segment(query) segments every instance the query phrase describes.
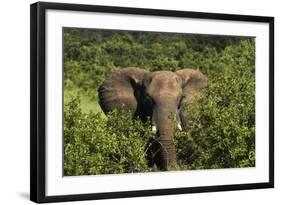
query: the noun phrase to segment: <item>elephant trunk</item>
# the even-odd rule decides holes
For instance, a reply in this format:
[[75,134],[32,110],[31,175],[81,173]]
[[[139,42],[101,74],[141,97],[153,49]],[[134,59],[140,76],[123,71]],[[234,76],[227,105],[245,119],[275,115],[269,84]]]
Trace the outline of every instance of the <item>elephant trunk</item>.
[[165,130],[160,130],[158,131],[159,135],[159,139],[158,141],[160,145],[159,149],[161,162],[162,162],[160,165],[160,169],[166,170],[170,168],[173,168],[176,164],[176,156],[175,145],[173,141],[173,133],[169,133],[169,131]]
[[[158,167],[162,170],[166,170],[172,168],[176,166],[176,153],[174,141],[173,139],[174,135],[175,122],[174,119],[176,112],[175,106],[164,106],[159,105],[156,109],[154,114],[157,131],[157,139],[159,146],[159,154],[159,160]],[[168,101],[163,101],[166,102]]]

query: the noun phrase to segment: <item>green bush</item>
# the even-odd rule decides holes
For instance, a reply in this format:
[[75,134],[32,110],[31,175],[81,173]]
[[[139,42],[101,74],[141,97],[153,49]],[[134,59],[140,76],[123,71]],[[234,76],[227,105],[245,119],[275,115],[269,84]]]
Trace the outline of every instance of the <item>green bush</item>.
[[[207,74],[211,71],[221,71],[220,67],[217,63],[220,53],[226,49],[228,45],[240,46],[241,42],[251,39],[246,37],[217,36],[186,34],[158,33],[154,32],[117,31],[103,30],[79,29],[71,28],[64,28],[64,74],[66,90],[70,82],[77,87],[89,95],[94,99],[97,99],[96,89],[104,79],[106,74],[123,67],[128,67],[132,66],[139,67],[152,71],[163,70],[169,70],[174,71],[183,67],[198,68]],[[240,55],[238,49],[236,55]]]
[[235,46],[230,46],[225,49],[217,63],[226,68],[220,74],[214,73],[210,77],[209,85],[205,90],[196,103],[186,105],[186,116],[188,116],[189,122],[186,132],[177,132],[176,137],[178,158],[183,166],[188,169],[207,169],[216,168],[251,167],[255,166],[255,91],[254,58],[253,46],[250,41],[243,41],[239,47]]
[[150,169],[147,165],[145,149],[146,143],[153,135],[149,123],[143,123],[137,119],[133,120],[130,112],[123,110],[114,111],[108,114],[106,118],[101,115],[101,113],[92,113],[86,114],[81,111],[79,98],[74,98],[65,106],[64,115],[64,174],[68,176],[79,175],[112,174],[122,173],[145,172],[150,171]]

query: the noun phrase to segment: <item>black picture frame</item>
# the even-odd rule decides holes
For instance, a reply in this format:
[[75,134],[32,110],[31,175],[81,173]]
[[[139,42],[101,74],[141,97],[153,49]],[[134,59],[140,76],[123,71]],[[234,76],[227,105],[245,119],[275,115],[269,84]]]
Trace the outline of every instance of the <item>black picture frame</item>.
[[[38,203],[53,202],[102,199],[147,196],[191,193],[238,190],[268,188],[274,188],[274,18],[272,17],[210,13],[150,9],[138,8],[115,7],[91,5],[56,3],[39,2],[30,5],[30,99],[30,200]],[[45,61],[46,17],[46,10],[50,9],[70,11],[82,11],[91,12],[112,13],[144,15],[170,17],[223,20],[234,21],[261,22],[269,24],[269,117],[269,181],[260,183],[238,184],[229,185],[211,186],[184,188],[177,188],[150,190],[127,191],[117,192],[97,193],[66,195],[46,196],[46,153],[46,129],[45,125],[46,121],[46,94],[45,92],[46,88],[45,73],[46,75]]]

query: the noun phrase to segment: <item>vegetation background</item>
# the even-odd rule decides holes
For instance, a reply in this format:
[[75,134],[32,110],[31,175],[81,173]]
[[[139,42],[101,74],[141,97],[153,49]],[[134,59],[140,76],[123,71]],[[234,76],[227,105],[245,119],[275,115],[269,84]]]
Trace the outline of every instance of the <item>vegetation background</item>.
[[97,89],[107,74],[123,67],[136,66],[152,71],[161,70],[169,70],[174,71],[186,67],[199,69],[209,77],[209,84],[197,104],[188,105],[191,122],[186,131],[177,131],[175,138],[179,170],[225,168],[251,167],[255,166],[255,37],[247,37],[166,33],[101,30],[74,28],[64,28],[63,34],[64,40],[64,175],[85,175],[158,171],[157,168],[148,167],[146,159],[146,145],[154,137],[149,122],[145,124],[137,120],[132,120],[130,114],[123,111],[114,111],[107,116],[103,114],[98,103]]

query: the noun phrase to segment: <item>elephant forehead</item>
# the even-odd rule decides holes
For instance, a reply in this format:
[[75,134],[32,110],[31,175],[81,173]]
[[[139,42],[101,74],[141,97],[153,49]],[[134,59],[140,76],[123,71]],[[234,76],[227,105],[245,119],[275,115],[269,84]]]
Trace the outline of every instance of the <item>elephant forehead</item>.
[[154,81],[151,85],[152,87],[158,91],[161,91],[166,90],[170,92],[174,90],[175,91],[179,90],[180,87],[179,86],[177,82],[172,80],[162,80],[160,81]]
[[180,81],[180,77],[176,74],[174,72],[168,71],[156,71],[158,72],[154,72],[153,75],[152,80],[155,82],[163,82],[172,81],[176,83],[178,83]]
[[153,99],[160,98],[171,98],[176,99],[181,93],[181,88],[177,87],[171,82],[167,82],[162,84],[156,84],[155,86],[151,85],[148,91],[151,96],[155,98]]
[[151,83],[149,87],[149,88],[152,92],[155,91],[159,92],[165,90],[169,92],[175,92],[179,90],[180,90],[181,86],[180,82],[177,76],[172,75],[166,76],[168,75],[158,75],[154,77],[153,78]]
[[167,77],[172,77],[177,76],[174,72],[170,71],[156,71],[154,72],[153,73],[153,77],[161,76],[164,77],[164,76]]

